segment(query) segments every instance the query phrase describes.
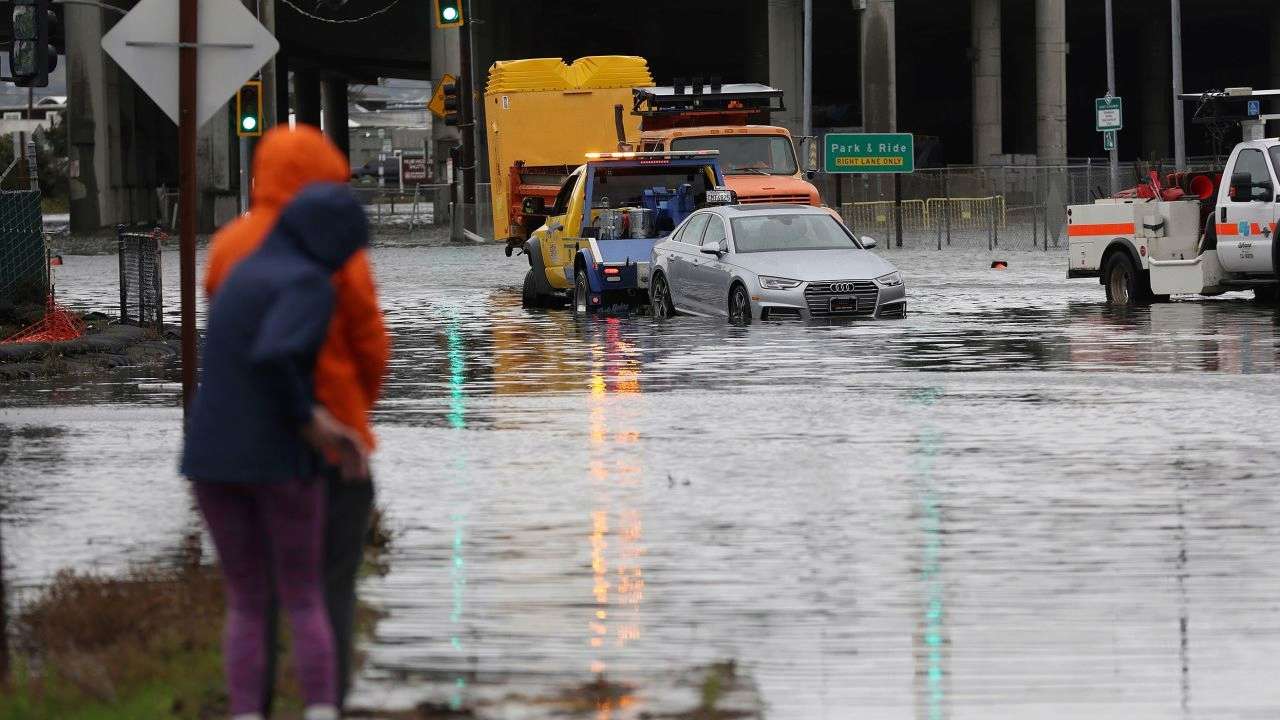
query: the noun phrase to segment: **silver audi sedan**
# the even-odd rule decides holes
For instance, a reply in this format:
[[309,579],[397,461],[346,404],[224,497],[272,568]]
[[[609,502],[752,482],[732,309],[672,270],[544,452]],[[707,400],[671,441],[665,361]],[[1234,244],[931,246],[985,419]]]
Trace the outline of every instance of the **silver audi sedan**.
[[727,317],[738,324],[759,320],[906,316],[906,294],[903,278],[893,265],[870,251],[876,244],[870,237],[856,238],[829,208],[791,205],[730,205],[705,208],[689,216],[667,239],[655,245],[651,259],[649,286],[654,315],[661,318],[680,313]]

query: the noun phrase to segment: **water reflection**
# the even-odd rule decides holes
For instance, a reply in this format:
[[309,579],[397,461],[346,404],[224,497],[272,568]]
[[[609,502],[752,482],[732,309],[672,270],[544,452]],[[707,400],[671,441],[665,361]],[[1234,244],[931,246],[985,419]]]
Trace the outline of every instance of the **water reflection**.
[[[643,541],[643,516],[636,504],[641,498],[644,470],[637,447],[640,437],[633,418],[641,405],[639,367],[631,343],[623,338],[620,319],[610,318],[598,323],[587,323],[589,331],[600,334],[598,342],[592,346],[588,401],[589,442],[588,469],[593,507],[590,513],[590,549],[594,611],[588,622],[588,644],[591,649],[590,673],[601,677],[610,671],[609,658],[617,657],[642,637],[641,609],[645,587],[642,559],[645,552]],[[611,720],[617,711],[635,707],[637,698],[629,692],[597,701],[596,720]],[[617,570],[610,572],[610,555]]]
[[[917,440],[914,460],[921,530],[924,535],[920,565],[921,594],[924,608],[914,639],[917,665],[916,675],[918,691],[917,717],[923,720],[944,720],[949,717],[946,664],[950,642],[946,629],[945,586],[942,565],[943,536],[942,519],[934,476],[934,466],[943,442],[942,433],[929,421],[921,430]],[[926,409],[939,401],[941,390],[932,387],[919,390],[913,400]]]
[[[464,621],[467,586],[467,572],[465,556],[467,519],[471,500],[467,443],[459,439],[450,443],[451,467],[458,493],[459,503],[450,514],[453,530],[452,548],[449,566],[452,605],[449,620],[451,628],[450,645],[457,655],[456,667],[465,667],[468,654],[463,640],[466,628]],[[448,424],[455,431],[466,431],[466,368],[465,348],[458,323],[450,320],[445,329],[448,352],[449,403]],[[456,712],[464,707],[469,674],[460,672],[454,678],[448,705]]]

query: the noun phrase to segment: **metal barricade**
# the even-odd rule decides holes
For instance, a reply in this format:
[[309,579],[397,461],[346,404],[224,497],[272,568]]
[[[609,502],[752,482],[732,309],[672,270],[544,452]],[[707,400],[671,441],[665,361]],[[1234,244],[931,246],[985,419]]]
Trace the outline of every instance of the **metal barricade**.
[[117,227],[120,300],[120,321],[162,331],[163,324],[162,244],[168,237],[159,227],[148,233],[130,232],[122,225]]
[[41,208],[41,194],[38,190],[0,191],[0,300],[17,303],[41,303],[48,292],[48,277],[45,238],[43,232]]

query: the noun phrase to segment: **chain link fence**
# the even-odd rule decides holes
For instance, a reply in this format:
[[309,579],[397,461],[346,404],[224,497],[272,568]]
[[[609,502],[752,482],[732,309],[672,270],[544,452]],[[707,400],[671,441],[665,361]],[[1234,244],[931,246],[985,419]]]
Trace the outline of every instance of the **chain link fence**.
[[41,208],[41,194],[39,190],[0,191],[0,301],[15,303],[42,303],[48,292],[48,273],[46,244],[43,232]]
[[476,183],[476,203],[455,202],[454,206],[452,235],[455,240],[490,241],[495,240],[491,187],[490,183]]
[[163,290],[161,257],[162,244],[167,237],[159,227],[148,233],[127,232],[125,226],[119,226],[117,230],[120,298],[120,322],[153,328],[160,332],[163,328]]
[[397,186],[382,187],[353,185],[351,190],[364,207],[371,226],[376,231],[400,230],[410,232],[430,226],[447,225],[450,221],[450,184],[419,184],[401,189]]
[[[820,181],[827,204],[839,207],[840,214],[855,232],[877,238],[883,248],[897,248],[900,227],[903,248],[922,249],[977,248],[1045,251],[1065,246],[1066,205],[1091,203],[1094,198],[1110,195],[1110,168],[1104,161],[1052,166],[959,166],[920,170],[900,176],[867,174],[844,177],[826,176]],[[1134,186],[1154,169],[1162,179],[1174,168],[1172,163],[1130,163],[1120,165],[1119,178],[1121,188]],[[1207,160],[1190,164],[1189,171],[1206,171],[1216,166]]]

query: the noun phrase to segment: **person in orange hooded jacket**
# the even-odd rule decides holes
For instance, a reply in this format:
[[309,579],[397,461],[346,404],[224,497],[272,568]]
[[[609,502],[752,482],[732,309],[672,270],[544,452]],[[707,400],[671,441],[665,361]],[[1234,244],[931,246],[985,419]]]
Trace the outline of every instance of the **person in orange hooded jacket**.
[[[367,252],[361,249],[332,276],[337,304],[315,367],[315,398],[339,422],[355,430],[370,452],[376,446],[368,416],[379,396],[389,356],[390,345],[377,296]],[[211,299],[236,264],[257,250],[274,226],[285,206],[306,186],[318,182],[349,183],[349,165],[339,149],[317,128],[300,124],[293,128],[281,125],[267,132],[259,143],[253,161],[253,186],[249,211],[220,230],[211,241],[204,284]],[[327,473],[328,493],[325,551],[326,602],[334,632],[338,668],[339,708],[348,688],[355,601],[355,582],[373,503],[372,482],[344,482],[336,467]],[[264,712],[268,716],[272,702],[276,630],[274,620],[269,630],[270,656]]]

